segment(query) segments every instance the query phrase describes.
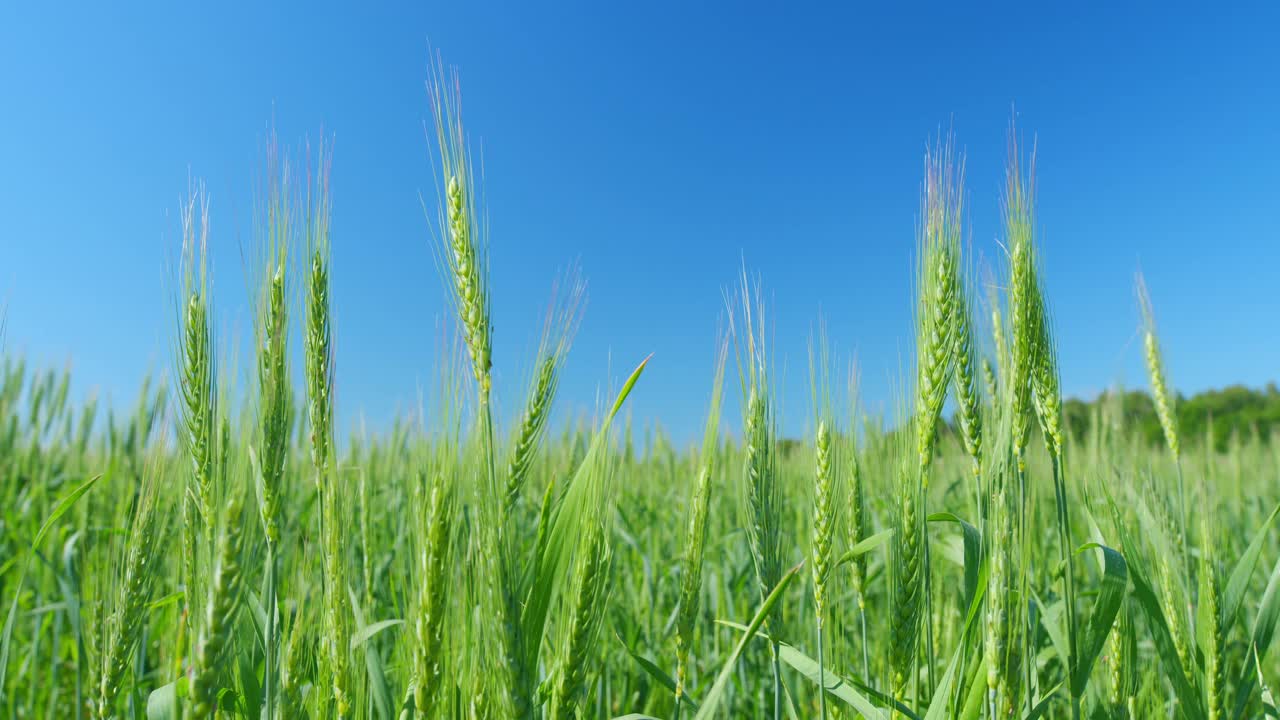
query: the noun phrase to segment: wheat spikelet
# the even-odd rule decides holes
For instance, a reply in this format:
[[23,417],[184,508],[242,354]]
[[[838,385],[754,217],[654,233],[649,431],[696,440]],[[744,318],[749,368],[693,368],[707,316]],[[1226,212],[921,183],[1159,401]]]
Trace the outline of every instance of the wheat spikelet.
[[454,515],[454,494],[451,484],[443,477],[438,477],[430,488],[426,504],[424,528],[424,545],[418,553],[419,591],[413,628],[416,644],[414,658],[414,707],[419,718],[436,717],[436,708],[444,678],[445,646],[445,621],[449,600],[451,534]]
[[1037,279],[1032,279],[1033,292],[1032,305],[1037,337],[1034,367],[1031,378],[1035,411],[1046,446],[1051,455],[1060,461],[1064,442],[1062,427],[1062,401],[1055,346],[1047,308]]
[[[1008,337],[998,300],[993,291],[989,303],[991,307],[991,327],[996,359],[996,365],[991,374],[994,379],[997,370],[1001,379],[1009,376],[1011,360]],[[993,400],[1000,396],[992,394]]]
[[834,480],[832,464],[832,441],[829,427],[825,421],[819,424],[815,439],[816,450],[812,548],[814,595],[817,622],[820,630],[823,624],[826,595],[827,574],[831,565],[834,518]]
[[677,663],[675,695],[679,704],[685,695],[688,678],[688,655],[693,642],[694,623],[698,610],[707,510],[710,498],[711,482],[711,467],[705,464],[699,472],[692,503],[685,547],[685,554],[675,635]]
[[240,562],[240,553],[243,542],[242,536],[244,499],[244,489],[231,489],[224,509],[211,564],[206,601],[190,676],[191,709],[193,718],[199,720],[210,717],[215,713],[218,691],[228,676],[224,663],[228,656],[234,622],[240,608],[244,577]]
[[527,474],[535,452],[537,443],[542,433],[557,380],[557,361],[554,356],[544,355],[538,364],[536,379],[521,419],[508,469],[508,479],[506,491],[506,502],[508,513],[515,503]]
[[936,436],[936,428],[946,396],[954,354],[953,335],[957,297],[963,163],[957,168],[953,161],[951,145],[949,141],[926,156],[926,176],[922,212],[922,227],[919,241],[920,265],[918,276],[916,319],[916,389],[915,412],[917,452],[922,481],[926,489]]
[[269,548],[279,543],[280,499],[283,493],[284,470],[289,448],[291,409],[288,339],[287,275],[289,251],[294,231],[294,211],[289,163],[281,160],[273,140],[268,152],[267,169],[269,183],[263,225],[263,253],[255,330],[257,369],[258,434],[256,460],[258,464],[260,512]]
[[1039,331],[1036,320],[1035,289],[1036,253],[1034,242],[1034,149],[1027,175],[1023,176],[1016,134],[1011,132],[1004,205],[1006,238],[1009,256],[1008,285],[1008,309],[1011,321],[1011,343],[1008,351],[1009,363],[1008,384],[1014,453],[1020,473],[1025,470],[1025,451],[1030,429],[1032,393],[1031,378],[1035,368]]
[[1177,418],[1174,406],[1174,398],[1169,386],[1163,357],[1156,330],[1154,313],[1143,276],[1138,274],[1136,284],[1143,322],[1144,357],[1151,386],[1152,397],[1167,444],[1176,461],[1180,456],[1180,447]]
[[203,185],[195,187],[182,208],[181,297],[178,302],[178,340],[174,343],[179,387],[180,436],[190,460],[192,470],[181,499],[182,535],[182,579],[187,592],[193,593],[197,574],[197,544],[211,545],[214,522],[211,518],[214,471],[216,412],[216,396],[212,322],[210,315],[211,292],[208,269],[208,200]]
[[512,448],[508,467],[504,514],[510,514],[524,485],[538,446],[541,441],[559,381],[560,371],[565,361],[579,319],[584,287],[576,274],[571,272],[566,280],[568,289],[563,297],[554,296],[548,312],[538,350],[536,369]]
[[1126,603],[1117,615],[1108,642],[1108,648],[1109,702],[1116,716],[1127,720],[1128,707],[1136,689],[1137,638],[1130,609]]
[[611,555],[604,528],[596,524],[591,524],[579,545],[570,595],[571,608],[560,652],[555,686],[551,699],[550,720],[574,720],[578,718],[587,692],[586,676],[588,669],[588,662],[604,613]]
[[[302,709],[304,685],[308,681],[303,669],[304,640],[308,636],[300,628],[315,621],[309,613],[309,607],[305,597],[293,604],[282,616],[279,630],[281,645],[278,684],[277,715],[282,718],[300,717],[304,714]],[[344,700],[338,699],[339,704]]]
[[461,119],[461,95],[456,74],[439,67],[428,88],[436,128],[443,187],[441,226],[445,246],[441,254],[464,337],[482,402],[487,403],[491,388],[491,331],[489,298],[487,284],[487,254],[476,202],[469,155],[466,149],[466,138]]
[[781,567],[778,556],[777,507],[777,492],[773,451],[773,434],[772,421],[767,402],[757,389],[753,388],[747,402],[747,415],[744,435],[746,439],[744,471],[747,485],[747,528],[751,552],[756,572],[758,590],[763,601],[780,577]]
[[305,376],[311,457],[320,509],[320,528],[323,565],[324,623],[323,651],[320,664],[329,680],[337,717],[349,717],[352,703],[348,663],[349,651],[349,612],[345,581],[345,534],[343,528],[342,498],[333,461],[333,430],[335,365],[332,342],[330,267],[331,263],[329,155],[323,141],[319,148],[320,172],[311,190],[312,198],[308,204],[307,237],[310,265],[306,281],[305,323],[304,330]]
[[998,382],[996,374],[991,362],[988,358],[982,357],[981,364],[985,387],[987,392],[987,396],[993,401],[989,407],[994,411],[995,403],[1000,396]]
[[727,345],[722,343],[718,356],[716,374],[708,414],[698,476],[692,497],[686,536],[676,623],[676,655],[677,662],[675,694],[678,714],[685,695],[688,678],[688,656],[693,643],[694,622],[698,614],[707,523],[711,500],[712,478],[717,466],[716,457],[723,385],[723,375],[727,349]]
[[[744,504],[743,517],[760,600],[764,601],[782,578],[782,497],[776,462],[776,420],[772,404],[768,357],[765,341],[763,302],[757,286],[753,297],[744,272],[741,282],[740,297],[743,316],[742,330],[737,334],[739,371],[744,396],[743,456]],[[770,644],[773,667],[773,700],[775,720],[780,717],[782,698],[781,666],[776,640]],[[767,632],[777,633],[780,619],[780,604],[776,604],[764,619]]]
[[961,276],[957,272],[956,277],[958,285],[954,292],[954,315],[952,323],[952,331],[954,335],[954,381],[956,392],[957,410],[963,443],[972,461],[972,470],[975,477],[981,472],[982,430],[981,401],[977,381],[977,361],[973,336],[973,326],[968,297],[963,286]]
[[159,575],[155,570],[164,540],[164,515],[157,511],[157,482],[149,472],[138,497],[122,557],[119,562],[120,568],[112,610],[102,625],[104,633],[97,702],[98,716],[104,719],[115,716],[115,701],[133,655],[139,644],[147,617],[147,606]]
[[895,546],[890,637],[891,688],[895,698],[902,698],[908,683],[913,678],[919,639],[921,612],[924,594],[923,541],[923,522],[918,510],[920,489],[917,482],[913,482],[905,468],[899,475],[898,521]]
[[744,275],[740,293],[744,320],[739,342],[739,361],[744,391],[743,466],[746,530],[761,600],[765,599],[781,577],[780,489],[778,484],[775,451],[776,425],[771,403],[769,379],[764,342],[763,306],[758,298],[753,300]]
[[1010,621],[1007,603],[1007,587],[1009,580],[1009,549],[1011,543],[1005,492],[1002,488],[991,498],[989,524],[992,531],[988,551],[989,570],[985,612],[985,644],[988,693],[994,699],[1001,695],[1004,668],[1009,650],[1009,635]]
[[1206,518],[1202,522],[1202,534],[1205,542],[1202,549],[1200,574],[1201,580],[1199,599],[1201,605],[1199,625],[1203,634],[1204,644],[1204,673],[1208,720],[1223,720],[1226,716],[1227,672],[1228,663],[1226,641],[1226,629],[1223,624],[1221,584],[1215,560],[1214,544],[1208,522]]

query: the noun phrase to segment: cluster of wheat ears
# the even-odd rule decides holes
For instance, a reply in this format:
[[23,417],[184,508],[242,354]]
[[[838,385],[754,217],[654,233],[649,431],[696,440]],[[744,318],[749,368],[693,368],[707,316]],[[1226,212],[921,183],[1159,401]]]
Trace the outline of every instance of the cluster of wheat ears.
[[[0,713],[9,718],[733,718],[1252,718],[1276,716],[1266,679],[1280,669],[1267,655],[1280,613],[1280,544],[1274,532],[1280,441],[1238,437],[1227,454],[1180,432],[1146,289],[1139,283],[1143,347],[1167,447],[1146,447],[1116,410],[1104,406],[1084,438],[1065,428],[1052,318],[1038,257],[1033,162],[1011,131],[1003,209],[1006,266],[979,285],[965,257],[964,158],[944,139],[926,152],[916,247],[914,362],[896,418],[872,418],[857,407],[856,373],[838,371],[822,331],[811,342],[812,437],[800,443],[779,438],[779,408],[763,293],[745,278],[729,296],[702,443],[683,449],[654,426],[639,446],[618,413],[646,367],[641,361],[596,420],[550,429],[548,422],[581,309],[582,285],[573,275],[560,284],[531,363],[522,414],[506,429],[495,423],[489,246],[454,73],[438,70],[429,85],[439,151],[437,256],[456,321],[430,410],[383,435],[336,443],[329,144],[307,151],[314,175],[295,178],[288,157],[270,150],[259,225],[251,383],[237,403],[233,354],[220,345],[210,264],[208,202],[197,186],[184,208],[173,317],[172,390],[147,384],[134,411],[100,418],[95,402],[72,406],[66,373],[28,372],[22,360],[6,358],[0,383]],[[721,410],[726,367],[737,367],[742,423],[727,433]],[[291,337],[301,337],[301,394],[297,390]]]

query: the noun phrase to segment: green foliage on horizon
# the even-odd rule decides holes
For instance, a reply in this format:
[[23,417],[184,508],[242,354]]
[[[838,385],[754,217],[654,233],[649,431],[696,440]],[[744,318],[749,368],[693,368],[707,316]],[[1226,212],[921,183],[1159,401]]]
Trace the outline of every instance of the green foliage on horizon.
[[[1176,413],[1185,444],[1202,445],[1212,438],[1212,447],[1219,453],[1226,452],[1233,441],[1241,441],[1254,437],[1266,444],[1274,441],[1274,435],[1280,428],[1280,388],[1272,381],[1263,390],[1237,385],[1204,391],[1188,396],[1178,395],[1176,405]],[[1138,390],[1104,392],[1092,400],[1069,399],[1063,404],[1068,429],[1077,437],[1087,436],[1105,407],[1117,406],[1124,423],[1153,447],[1162,446],[1165,441],[1154,403],[1147,392]]]

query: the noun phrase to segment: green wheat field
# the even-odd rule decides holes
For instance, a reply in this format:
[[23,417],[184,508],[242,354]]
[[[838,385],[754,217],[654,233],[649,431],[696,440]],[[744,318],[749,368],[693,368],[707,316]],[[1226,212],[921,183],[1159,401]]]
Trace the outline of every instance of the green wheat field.
[[[269,150],[251,273],[255,278],[253,346],[237,351],[211,319],[222,288],[211,280],[206,199],[198,187],[185,202],[165,379],[149,382],[133,410],[69,402],[69,378],[5,354],[0,382],[0,713],[3,718],[548,718],[867,718],[1231,719],[1277,717],[1268,681],[1280,675],[1272,643],[1280,616],[1280,443],[1269,428],[1191,423],[1166,370],[1153,308],[1140,278],[1135,282],[1151,396],[1110,393],[1095,402],[1063,401],[1050,297],[1041,290],[1033,155],[1011,130],[1004,196],[972,199],[1002,208],[1001,265],[981,274],[966,252],[964,161],[946,136],[929,145],[916,228],[914,296],[883,300],[912,304],[913,342],[892,418],[860,410],[856,374],[815,331],[808,360],[808,437],[780,436],[768,297],[748,267],[727,295],[718,366],[706,372],[705,437],[683,444],[627,423],[627,397],[645,393],[643,357],[590,423],[549,422],[583,305],[581,284],[570,276],[547,315],[535,361],[493,355],[489,253],[481,194],[452,72],[436,71],[431,85],[438,194],[429,198],[441,284],[453,312],[425,416],[377,436],[335,437],[333,306],[327,145],[301,159]],[[493,366],[533,368],[523,386],[494,384]],[[491,410],[499,396],[524,411],[507,426]],[[320,168],[300,180],[289,167]]]

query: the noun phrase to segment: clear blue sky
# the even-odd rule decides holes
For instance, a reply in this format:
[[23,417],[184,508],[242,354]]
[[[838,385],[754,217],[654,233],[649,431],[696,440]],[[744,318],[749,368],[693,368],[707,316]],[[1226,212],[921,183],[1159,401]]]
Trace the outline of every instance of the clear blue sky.
[[425,86],[432,46],[461,71],[469,131],[483,146],[490,219],[498,384],[508,410],[515,404],[553,276],[576,258],[590,282],[588,307],[563,387],[562,412],[594,407],[598,388],[614,386],[637,360],[655,354],[632,407],[638,418],[658,418],[681,438],[693,436],[704,413],[723,295],[743,265],[761,275],[771,303],[789,433],[807,425],[806,343],[820,309],[839,353],[858,353],[869,406],[892,407],[892,389],[910,351],[912,249],[923,153],[931,134],[951,126],[968,157],[968,200],[975,253],[999,265],[998,205],[1011,107],[1022,130],[1038,139],[1041,238],[1068,394],[1090,395],[1117,381],[1144,386],[1132,276],[1141,267],[1152,289],[1174,382],[1184,393],[1237,382],[1259,386],[1277,377],[1280,267],[1280,15],[1274,4],[1219,9],[1116,9],[1099,4],[923,5],[841,3],[839,11],[806,3],[414,3],[376,10],[308,3],[5,4],[0,13],[0,296],[7,304],[7,347],[40,364],[72,363],[78,396],[96,388],[118,404],[130,402],[145,372],[167,367],[172,300],[164,277],[178,239],[176,211],[190,176],[205,179],[211,194],[218,306],[226,334],[238,338],[250,321],[239,253],[251,242],[253,191],[270,122],[290,146],[323,132],[335,135],[335,276],[340,416],[348,428],[361,414],[380,427],[431,384],[445,296],[431,255],[430,227],[419,197],[434,201]]

